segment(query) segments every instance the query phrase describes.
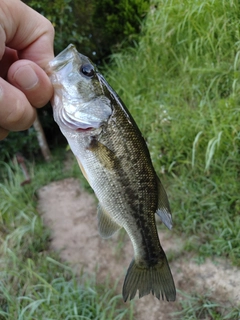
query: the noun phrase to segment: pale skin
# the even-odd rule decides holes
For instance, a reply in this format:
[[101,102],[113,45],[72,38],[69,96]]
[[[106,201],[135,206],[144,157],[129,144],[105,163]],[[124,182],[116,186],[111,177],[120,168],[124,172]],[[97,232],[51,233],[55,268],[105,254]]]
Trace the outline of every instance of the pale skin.
[[33,124],[36,116],[36,109],[44,106],[50,99],[53,93],[53,89],[49,79],[45,72],[48,62],[54,58],[53,48],[54,30],[52,25],[49,21],[26,5],[19,0],[0,0],[0,140],[4,139],[10,131],[20,131],[25,130]]

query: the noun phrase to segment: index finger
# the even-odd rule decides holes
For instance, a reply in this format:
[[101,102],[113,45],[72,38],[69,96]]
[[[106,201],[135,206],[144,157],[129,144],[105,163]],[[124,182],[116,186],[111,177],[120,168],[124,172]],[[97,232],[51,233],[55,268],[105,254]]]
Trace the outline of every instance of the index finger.
[[[53,49],[54,29],[51,22],[19,0],[0,0],[0,37],[5,43],[5,45],[18,51],[18,57],[33,61],[43,68],[45,68],[47,64],[54,56]],[[5,48],[0,44],[0,59],[2,58]]]

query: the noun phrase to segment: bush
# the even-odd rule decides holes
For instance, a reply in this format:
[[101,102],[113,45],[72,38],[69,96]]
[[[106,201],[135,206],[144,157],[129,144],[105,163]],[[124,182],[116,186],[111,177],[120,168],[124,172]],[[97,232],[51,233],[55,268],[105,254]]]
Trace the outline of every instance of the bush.
[[29,130],[22,132],[11,132],[0,144],[0,161],[3,161],[7,159],[9,160],[16,154],[22,152],[20,153],[25,153],[29,156],[31,156],[39,150],[38,142],[36,138],[36,133],[34,129],[30,128]]
[[86,0],[77,1],[69,0],[53,0],[49,6],[49,1],[45,0],[40,2],[35,0],[24,0],[27,4],[50,20],[53,24],[56,30],[55,39],[55,50],[56,54],[63,50],[69,43],[73,43],[76,47],[81,48],[81,53],[87,55],[96,62],[106,58],[116,46],[120,46],[124,41],[129,45],[136,41],[138,35],[141,29],[141,21],[145,16],[149,8],[149,0],[129,0],[131,1],[121,0],[116,1],[108,0],[101,1],[97,0],[84,1]]
[[[53,0],[49,6],[49,1],[45,0],[40,1],[32,0],[25,0],[24,2],[50,20],[55,28],[55,40],[54,38],[55,53],[57,54],[65,48],[69,43],[73,43],[78,47],[83,41],[85,35],[77,32],[78,27],[77,22],[78,22],[74,13],[73,5],[74,1],[70,0]],[[82,2],[79,3],[82,4]]]
[[94,40],[97,44],[100,55],[104,57],[110,54],[113,49],[115,50],[122,46],[123,41],[125,43],[125,47],[128,45],[132,45],[138,39],[138,35],[141,30],[141,22],[149,10],[149,0],[119,0],[115,1],[111,0],[95,0],[94,3],[95,9],[93,15],[94,36]]

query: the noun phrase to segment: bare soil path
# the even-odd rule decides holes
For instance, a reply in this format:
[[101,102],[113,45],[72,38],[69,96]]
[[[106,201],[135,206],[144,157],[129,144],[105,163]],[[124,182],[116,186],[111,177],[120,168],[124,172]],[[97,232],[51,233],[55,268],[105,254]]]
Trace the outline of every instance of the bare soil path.
[[[60,256],[64,261],[68,261],[77,272],[83,271],[95,275],[98,282],[103,284],[107,276],[114,282],[119,279],[118,290],[120,294],[126,271],[133,255],[133,251],[129,238],[121,232],[117,233],[113,238],[106,240],[101,239],[97,230],[96,208],[97,204],[94,196],[84,191],[76,179],[69,178],[60,181],[54,182],[40,189],[38,193],[39,200],[38,207],[45,223],[52,231],[52,237],[51,248],[60,252]],[[210,293],[212,297],[223,304],[230,303],[236,306],[240,301],[240,270],[229,265],[227,261],[219,260],[212,261],[208,259],[204,264],[197,264],[194,256],[183,252],[183,243],[181,239],[175,236],[173,232],[167,230],[160,232],[159,236],[166,255],[175,257],[169,261],[177,289],[192,295],[197,292],[201,294]],[[172,303],[160,301],[150,295],[135,301],[135,320],[162,320],[179,319],[176,317],[172,318],[171,313],[179,310],[181,295],[179,293],[177,302]]]

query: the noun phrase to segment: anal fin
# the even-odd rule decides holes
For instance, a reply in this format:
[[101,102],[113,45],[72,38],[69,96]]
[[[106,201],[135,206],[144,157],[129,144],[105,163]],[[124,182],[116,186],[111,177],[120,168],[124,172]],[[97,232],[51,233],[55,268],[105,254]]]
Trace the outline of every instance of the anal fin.
[[170,207],[167,195],[162,184],[160,180],[158,178],[158,208],[156,212],[156,213],[160,218],[167,228],[171,230],[173,225],[172,220]]
[[117,231],[122,227],[117,223],[113,221],[111,217],[106,210],[102,207],[100,203],[99,203],[97,211],[98,221],[98,227],[99,233],[103,239],[104,237],[105,239],[110,237]]

